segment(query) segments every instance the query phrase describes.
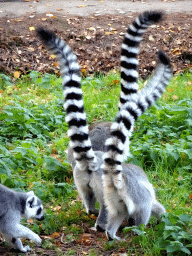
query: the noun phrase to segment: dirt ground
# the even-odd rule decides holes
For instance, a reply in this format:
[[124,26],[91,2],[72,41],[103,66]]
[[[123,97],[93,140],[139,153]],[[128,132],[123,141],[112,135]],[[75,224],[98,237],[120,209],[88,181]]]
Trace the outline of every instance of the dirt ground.
[[[114,9],[112,13],[103,13],[94,8],[94,12],[86,16],[80,15],[73,15],[69,12],[64,14],[57,10],[55,12],[49,11],[40,12],[38,11],[28,13],[25,9],[25,15],[19,16],[13,13],[14,9],[7,9],[6,13],[1,11],[7,3],[11,4],[12,2],[3,1],[4,5],[0,5],[0,73],[12,74],[16,71],[26,74],[32,70],[42,72],[55,73],[59,75],[59,68],[55,56],[46,51],[40,40],[36,37],[36,33],[35,29],[40,26],[53,30],[56,34],[64,39],[71,47],[77,56],[84,75],[99,73],[106,73],[110,70],[115,69],[120,69],[120,54],[122,42],[126,29],[139,13],[130,11],[124,13],[123,9]],[[139,58],[140,62],[139,69],[140,76],[144,78],[153,71],[156,65],[157,55],[158,50],[162,49],[170,59],[175,73],[188,69],[192,70],[192,14],[185,12],[173,12],[169,11],[164,17],[163,21],[157,25],[149,28],[141,44]],[[55,242],[63,253],[70,249],[74,249],[77,255],[86,255],[91,249],[96,248],[100,255],[123,255],[124,251],[120,249],[116,251],[103,252],[102,243],[106,238],[102,233],[96,234],[87,227],[83,226],[89,240],[88,244],[84,238],[77,241],[66,242],[62,240],[61,236],[55,239]],[[26,255],[59,255],[53,250],[45,250],[40,248]],[[0,255],[17,255],[6,247],[0,242]],[[79,10],[85,10],[86,1],[79,1]],[[140,1],[137,6],[145,6]],[[33,6],[35,2],[30,2],[31,6]]]
[[[62,15],[58,10],[57,13],[47,12],[42,14],[35,12],[29,14],[26,8],[26,14],[22,16],[15,16],[9,13],[3,16],[1,11],[0,24],[0,72],[7,73],[13,73],[17,70],[24,74],[32,70],[59,74],[59,67],[56,60],[42,45],[41,41],[37,38],[35,29],[40,26],[53,30],[58,35],[64,39],[71,47],[77,56],[84,75],[102,72],[105,73],[112,69],[120,69],[120,58],[121,46],[125,31],[128,26],[138,14],[135,12],[121,13],[117,10],[117,14],[107,14],[101,15],[98,11],[87,16],[76,16],[69,14]],[[139,71],[141,77],[144,78],[151,73],[156,65],[157,58],[156,54],[160,48],[167,54],[171,61],[174,72],[179,72],[191,67],[192,57],[192,13],[187,13],[170,12],[164,15],[164,20],[156,26],[152,26],[147,32],[141,45],[139,58],[140,62]],[[78,9],[85,9],[84,5]],[[176,3],[172,1],[172,6]],[[9,8],[13,11],[10,4]],[[184,3],[186,1],[178,1]],[[30,5],[34,5],[33,1]]]

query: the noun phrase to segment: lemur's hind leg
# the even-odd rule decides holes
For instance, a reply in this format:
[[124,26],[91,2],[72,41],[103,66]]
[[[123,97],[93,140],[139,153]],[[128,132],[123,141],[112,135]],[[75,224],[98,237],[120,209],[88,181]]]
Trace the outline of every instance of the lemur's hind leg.
[[97,231],[104,232],[106,230],[107,218],[108,212],[106,206],[104,204],[100,204],[99,214],[95,225]]
[[138,226],[141,224],[147,225],[148,222],[151,214],[151,212],[152,207],[149,202],[149,205],[145,205],[137,208],[135,212],[133,214],[132,213],[130,217],[134,219],[134,223],[137,227]]
[[120,240],[120,238],[116,236],[116,233],[118,229],[122,223],[125,218],[126,220],[127,215],[123,213],[118,213],[117,211],[117,214],[113,215],[109,213],[108,214],[108,221],[107,226],[106,233],[108,240],[112,240],[115,239]]

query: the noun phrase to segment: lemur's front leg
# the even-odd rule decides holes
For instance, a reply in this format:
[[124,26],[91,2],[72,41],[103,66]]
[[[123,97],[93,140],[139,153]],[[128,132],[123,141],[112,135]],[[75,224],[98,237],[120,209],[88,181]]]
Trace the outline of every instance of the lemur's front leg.
[[20,224],[17,224],[11,228],[14,228],[11,230],[8,231],[10,232],[3,233],[3,235],[6,241],[11,244],[14,248],[19,250],[22,252],[27,252],[31,250],[32,249],[28,246],[23,246],[22,242],[21,242],[20,238],[25,238],[29,239],[33,241],[38,245],[40,245],[42,240],[41,239],[39,236],[28,228]]

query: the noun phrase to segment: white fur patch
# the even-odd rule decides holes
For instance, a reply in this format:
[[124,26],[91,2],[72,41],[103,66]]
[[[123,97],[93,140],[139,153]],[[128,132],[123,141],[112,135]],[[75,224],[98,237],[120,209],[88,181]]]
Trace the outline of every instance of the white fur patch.
[[140,42],[142,39],[142,37],[140,36],[133,36],[129,34],[126,34],[125,36],[126,38],[136,42]]
[[123,55],[122,57],[121,55],[121,61],[125,61],[125,62],[133,64],[138,65],[139,63],[138,59],[134,58],[129,58]]
[[123,67],[121,67],[121,72],[124,72],[127,76],[131,76],[135,78],[138,78],[138,72],[136,70],[132,69],[127,69]]
[[77,112],[79,113],[72,113],[68,114],[65,118],[65,120],[67,123],[71,121],[73,118],[74,120],[74,118],[79,120],[82,119],[86,120],[86,114],[85,113],[81,113]]
[[153,187],[151,183],[144,181],[138,181],[142,184],[143,184],[150,193],[153,199],[157,198],[155,196],[155,192]]
[[[75,134],[78,134],[76,135],[81,134],[83,133],[88,134],[88,126],[83,126],[79,127],[73,126],[68,130],[68,136],[70,137]],[[82,141],[81,143],[83,143]]]
[[83,106],[83,101],[81,100],[67,100],[64,104],[64,108],[66,109],[71,105],[75,105],[79,108],[82,108]]
[[66,95],[73,93],[75,93],[81,95],[82,95],[82,89],[74,87],[70,87],[72,88],[65,88],[64,92],[63,93],[64,97],[66,97]]
[[138,54],[139,52],[139,48],[137,47],[130,47],[125,44],[122,44],[122,49],[126,50],[135,54]]

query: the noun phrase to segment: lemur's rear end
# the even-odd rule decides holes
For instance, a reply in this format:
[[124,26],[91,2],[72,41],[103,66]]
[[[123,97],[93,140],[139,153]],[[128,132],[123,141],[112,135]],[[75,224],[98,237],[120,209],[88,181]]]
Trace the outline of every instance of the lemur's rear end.
[[[168,60],[164,54],[160,52],[159,57],[160,62],[157,68],[158,72],[153,77],[153,82],[139,93],[137,93],[138,86],[135,82],[125,82],[122,86],[120,113],[118,114],[116,123],[111,128],[110,136],[106,144],[108,152],[103,161],[103,152],[100,151],[94,152],[90,140],[88,127],[86,121],[86,117],[83,106],[82,93],[80,82],[79,68],[76,57],[64,41],[57,37],[51,32],[40,29],[38,32],[44,41],[57,56],[60,62],[63,79],[65,102],[64,107],[66,111],[66,121],[69,127],[68,134],[71,140],[70,143],[75,161],[73,171],[75,183],[88,213],[96,212],[95,207],[96,199],[100,204],[99,214],[96,224],[96,228],[100,230],[106,230],[106,223],[109,238],[116,238],[116,232],[124,217],[133,217],[135,224],[144,223],[148,222],[149,216],[153,213],[157,215],[165,211],[163,206],[157,202],[153,189],[142,169],[128,164],[122,165],[122,156],[128,143],[128,139],[133,128],[133,124],[142,113],[147,109],[160,97],[168,83],[172,75],[170,65]],[[145,30],[147,26],[160,19],[161,15],[159,12],[146,12],[138,17],[136,21],[131,28],[131,33],[134,35],[127,34],[127,40],[135,44],[125,51],[132,54],[138,54],[138,44],[141,40],[141,36]],[[129,58],[126,60],[128,64],[127,71],[124,67],[125,76],[125,80],[132,76],[137,77],[131,67],[136,62],[133,56],[132,64],[128,62]],[[130,202],[127,206],[117,193],[118,188],[122,194],[124,190],[126,196],[128,191]],[[140,194],[145,208],[138,208],[140,212],[136,211],[140,201]],[[109,222],[107,223],[107,215],[106,204],[109,212]],[[102,178],[106,187],[103,188]],[[115,207],[110,206],[112,201]],[[123,185],[123,190],[121,188],[122,183]],[[118,178],[122,179],[119,182]],[[109,188],[111,184],[111,191]]]

